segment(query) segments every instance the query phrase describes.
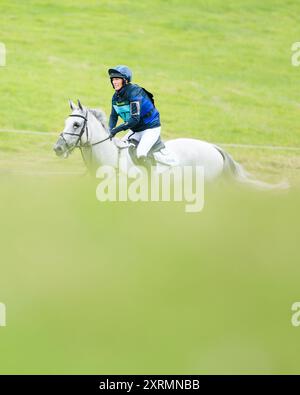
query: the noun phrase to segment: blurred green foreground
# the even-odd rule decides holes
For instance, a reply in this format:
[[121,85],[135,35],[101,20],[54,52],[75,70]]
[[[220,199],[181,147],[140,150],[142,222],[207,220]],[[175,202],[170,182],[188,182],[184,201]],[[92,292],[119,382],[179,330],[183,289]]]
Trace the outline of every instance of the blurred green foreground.
[[1,234],[0,302],[5,303],[7,310],[7,327],[0,327],[0,373],[163,374],[218,373],[300,373],[300,356],[297,345],[300,339],[300,328],[291,325],[291,304],[300,300],[299,200],[300,190],[274,194],[231,189],[219,186],[206,192],[204,211],[194,214],[186,214],[182,203],[99,203],[95,197],[96,182],[84,178],[22,177],[1,175],[0,206]]

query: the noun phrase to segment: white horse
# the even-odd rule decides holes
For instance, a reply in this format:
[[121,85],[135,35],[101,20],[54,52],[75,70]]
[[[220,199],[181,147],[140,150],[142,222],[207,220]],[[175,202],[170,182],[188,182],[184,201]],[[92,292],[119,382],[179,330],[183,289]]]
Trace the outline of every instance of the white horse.
[[[129,146],[128,142],[122,140],[117,138],[110,140],[105,113],[101,110],[88,109],[82,106],[79,100],[77,108],[70,100],[70,107],[72,112],[66,120],[64,129],[53,148],[57,155],[66,158],[76,148],[80,148],[84,162],[90,171],[96,171],[99,166],[104,165],[110,165],[117,169],[120,163],[126,163],[126,169],[118,169],[126,171],[131,167],[135,165],[128,150]],[[228,176],[240,182],[249,184],[258,188],[265,189],[285,188],[288,186],[284,183],[276,184],[270,184],[254,179],[225,151],[221,148],[213,144],[196,139],[188,138],[177,138],[165,142],[165,149],[153,154],[157,162],[156,168],[159,173],[173,165],[186,166],[200,166],[204,168],[204,173],[205,181],[212,181],[223,175]]]

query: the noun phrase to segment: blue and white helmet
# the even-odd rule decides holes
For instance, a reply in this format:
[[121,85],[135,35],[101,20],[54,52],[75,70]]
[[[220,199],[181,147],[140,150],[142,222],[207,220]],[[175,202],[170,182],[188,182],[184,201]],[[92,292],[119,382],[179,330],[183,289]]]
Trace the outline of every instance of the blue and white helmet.
[[118,65],[117,66],[108,70],[108,72],[110,79],[115,78],[122,78],[128,81],[129,82],[131,82],[132,78],[132,72],[127,65]]

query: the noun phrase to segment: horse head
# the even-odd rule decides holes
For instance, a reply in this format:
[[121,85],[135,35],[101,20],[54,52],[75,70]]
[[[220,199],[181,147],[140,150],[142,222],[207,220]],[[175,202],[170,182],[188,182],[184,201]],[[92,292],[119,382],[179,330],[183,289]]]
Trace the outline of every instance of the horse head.
[[78,100],[78,107],[70,100],[69,101],[70,108],[72,112],[65,121],[65,126],[53,148],[57,156],[67,158],[72,151],[77,147],[80,147],[87,143],[88,139],[87,133],[88,111]]

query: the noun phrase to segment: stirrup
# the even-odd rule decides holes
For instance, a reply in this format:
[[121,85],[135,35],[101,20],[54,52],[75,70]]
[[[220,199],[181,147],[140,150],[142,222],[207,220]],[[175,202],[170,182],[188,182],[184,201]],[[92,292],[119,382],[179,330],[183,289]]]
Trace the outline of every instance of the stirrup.
[[150,170],[152,166],[154,166],[156,165],[155,161],[154,156],[150,155],[152,156],[147,155],[149,156],[143,156],[139,158],[138,159],[139,166],[140,165],[144,167],[148,170]]

